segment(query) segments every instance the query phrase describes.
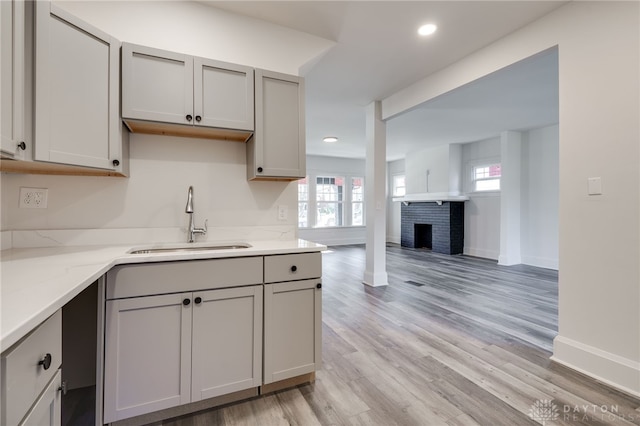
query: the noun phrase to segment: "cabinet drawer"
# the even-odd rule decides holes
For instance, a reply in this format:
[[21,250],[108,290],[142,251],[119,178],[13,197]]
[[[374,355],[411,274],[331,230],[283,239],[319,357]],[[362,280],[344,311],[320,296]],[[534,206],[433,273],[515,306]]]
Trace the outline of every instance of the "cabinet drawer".
[[211,289],[257,284],[261,284],[263,280],[263,262],[262,257],[243,257],[234,258],[151,263],[119,266],[114,268],[107,273],[107,299],[112,299]]
[[[23,340],[2,355],[2,417],[0,423],[4,425],[13,425],[18,424],[55,374],[62,363],[62,313],[59,311],[44,322]],[[50,353],[51,361],[50,366],[46,369],[38,363],[45,358]]]
[[268,283],[318,278],[322,276],[322,264],[320,251],[313,253],[307,253],[284,255],[265,256],[264,269],[264,282]]

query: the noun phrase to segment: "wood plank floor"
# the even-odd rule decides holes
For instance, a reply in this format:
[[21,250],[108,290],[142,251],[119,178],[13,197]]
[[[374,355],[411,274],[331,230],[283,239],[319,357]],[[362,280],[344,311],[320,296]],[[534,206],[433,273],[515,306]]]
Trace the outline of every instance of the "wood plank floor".
[[386,251],[390,286],[377,288],[362,285],[365,259],[364,246],[333,247],[323,257],[323,369],[318,372],[316,382],[247,401],[162,422],[170,426],[227,425],[526,425],[532,424],[562,425],[640,425],[640,401],[549,361],[552,340],[557,331],[557,272],[525,266],[502,267],[491,261],[463,256],[446,256],[427,251],[406,249],[391,245]]

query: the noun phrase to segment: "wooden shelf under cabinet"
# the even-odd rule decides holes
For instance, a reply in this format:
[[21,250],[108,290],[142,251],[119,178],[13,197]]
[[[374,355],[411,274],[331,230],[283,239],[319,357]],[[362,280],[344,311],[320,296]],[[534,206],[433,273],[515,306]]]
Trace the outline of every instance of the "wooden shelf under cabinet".
[[124,122],[128,128],[133,133],[139,133],[157,135],[162,135],[212,139],[245,143],[251,138],[252,132],[236,130],[216,128],[202,127],[155,122],[140,120],[125,119]]

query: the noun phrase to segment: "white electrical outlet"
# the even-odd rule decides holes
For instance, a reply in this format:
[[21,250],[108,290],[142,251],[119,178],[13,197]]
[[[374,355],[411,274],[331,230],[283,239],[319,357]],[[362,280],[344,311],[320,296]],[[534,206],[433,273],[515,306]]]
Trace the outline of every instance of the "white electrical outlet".
[[20,187],[20,191],[19,208],[34,208],[43,209],[47,208],[48,190],[47,188],[38,188]]
[[286,205],[279,205],[278,208],[278,220],[287,220],[288,216],[288,209]]

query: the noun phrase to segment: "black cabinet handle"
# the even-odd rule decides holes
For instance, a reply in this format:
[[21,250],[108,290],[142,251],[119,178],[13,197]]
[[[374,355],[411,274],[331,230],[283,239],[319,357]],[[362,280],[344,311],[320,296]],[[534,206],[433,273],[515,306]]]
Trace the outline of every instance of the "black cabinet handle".
[[185,298],[182,303],[183,303],[184,306],[188,306],[191,302],[190,299],[186,298]]
[[67,382],[62,380],[61,385],[57,390],[60,392],[62,392],[62,395],[66,395],[67,393]]
[[38,365],[42,365],[44,369],[45,370],[49,369],[51,365],[52,359],[52,357],[50,353],[47,353],[42,360],[39,361]]
[[202,302],[202,298],[201,297],[197,297],[194,299],[194,303],[196,304],[200,304]]
[[112,162],[115,167],[116,165],[116,167],[120,165],[120,164],[119,160],[115,159],[116,160],[112,160],[114,161]]
[[322,284],[320,283],[319,282],[316,286],[317,289],[321,289],[322,288]]
[[297,271],[297,267],[298,266],[294,265],[292,266],[291,266],[290,270],[292,271],[290,272],[295,272]]
[[195,120],[198,122],[200,122],[202,118],[201,117],[200,115],[196,115]]
[[262,167],[258,167],[257,170],[258,173],[262,173],[263,169]]
[[26,144],[23,140],[22,142],[18,143],[17,147],[22,150],[26,150]]
[[190,122],[191,122],[192,118],[192,115],[188,114],[187,116],[186,114],[186,120]]

